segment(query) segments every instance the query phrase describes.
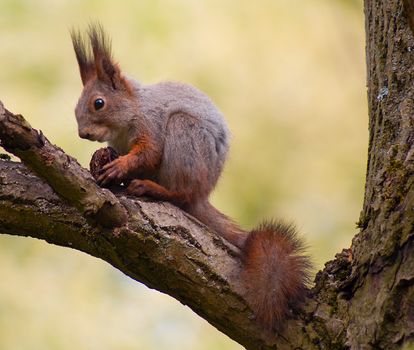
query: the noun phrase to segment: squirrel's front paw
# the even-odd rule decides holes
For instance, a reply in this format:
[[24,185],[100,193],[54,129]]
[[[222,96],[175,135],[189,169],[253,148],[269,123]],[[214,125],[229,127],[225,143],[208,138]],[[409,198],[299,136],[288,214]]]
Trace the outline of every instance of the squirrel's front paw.
[[122,156],[109,163],[102,167],[101,174],[97,179],[97,183],[101,186],[106,186],[114,184],[119,184],[127,178],[129,166],[128,156]]

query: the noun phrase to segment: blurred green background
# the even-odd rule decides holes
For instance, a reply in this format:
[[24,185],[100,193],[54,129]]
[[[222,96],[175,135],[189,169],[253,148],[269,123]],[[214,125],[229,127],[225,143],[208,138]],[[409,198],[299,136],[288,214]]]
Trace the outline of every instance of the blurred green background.
[[[248,228],[265,218],[278,217],[294,222],[306,238],[314,261],[318,269],[344,247],[349,247],[362,205],[367,147],[367,114],[365,81],[363,8],[360,1],[318,0],[262,0],[257,2],[245,0],[131,0],[127,1],[91,0],[0,0],[0,98],[9,110],[25,115],[32,125],[86,166],[92,153],[100,144],[78,139],[73,109],[82,88],[68,32],[72,26],[85,28],[90,20],[100,20],[112,37],[115,56],[124,70],[145,84],[170,79],[191,83],[210,95],[225,115],[232,131],[232,146],[226,169],[212,199],[215,205]],[[0,349],[24,350],[111,349],[240,349],[242,348],[173,299],[134,282],[103,262],[78,252],[53,246],[36,240],[0,235]]]

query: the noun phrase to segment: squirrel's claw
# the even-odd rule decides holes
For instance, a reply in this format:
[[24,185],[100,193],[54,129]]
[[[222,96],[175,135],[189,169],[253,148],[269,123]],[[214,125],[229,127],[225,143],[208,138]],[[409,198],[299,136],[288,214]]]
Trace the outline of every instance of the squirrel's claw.
[[127,172],[127,161],[126,156],[118,158],[102,167],[101,172],[103,173],[97,178],[97,183],[101,186],[106,186],[112,184],[118,184],[122,182],[126,178]]

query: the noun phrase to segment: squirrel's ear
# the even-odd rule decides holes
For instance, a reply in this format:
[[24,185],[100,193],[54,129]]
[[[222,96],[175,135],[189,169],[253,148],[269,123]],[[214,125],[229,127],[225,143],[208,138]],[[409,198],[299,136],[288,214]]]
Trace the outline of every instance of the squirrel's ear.
[[111,85],[114,90],[120,90],[124,88],[124,80],[121,73],[119,66],[112,61],[112,60],[105,56],[101,57],[99,56],[95,56],[95,64],[97,76],[99,80],[106,83]]
[[119,66],[113,61],[111,51],[111,43],[102,26],[99,24],[90,24],[88,33],[90,40],[94,57],[94,61],[97,77],[100,81],[106,83],[116,90],[122,90],[128,87],[126,82],[121,73]]
[[70,32],[71,37],[73,46],[76,56],[79,67],[81,77],[83,85],[84,85],[91,79],[96,75],[95,66],[90,50],[83,39],[79,31],[72,29]]

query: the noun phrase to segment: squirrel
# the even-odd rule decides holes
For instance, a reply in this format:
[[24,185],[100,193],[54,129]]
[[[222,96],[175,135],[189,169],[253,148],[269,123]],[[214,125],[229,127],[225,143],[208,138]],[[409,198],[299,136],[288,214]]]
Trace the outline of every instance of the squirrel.
[[100,186],[127,183],[127,193],[136,196],[145,196],[172,203],[193,216],[240,250],[242,266],[240,274],[244,287],[244,296],[253,311],[258,322],[267,330],[278,330],[294,308],[305,298],[309,280],[310,260],[304,253],[304,245],[299,239],[293,226],[276,221],[266,222],[249,232],[243,230],[236,223],[213,207],[208,199],[221,174],[229,148],[229,131],[223,116],[210,99],[204,93],[189,85],[176,82],[163,82],[150,85],[143,85],[122,73],[119,66],[112,57],[110,40],[100,23],[90,25],[86,36],[73,28],[70,33],[83,85],[83,90],[75,109],[79,136],[92,141],[107,142],[120,156],[103,166],[97,181]]

